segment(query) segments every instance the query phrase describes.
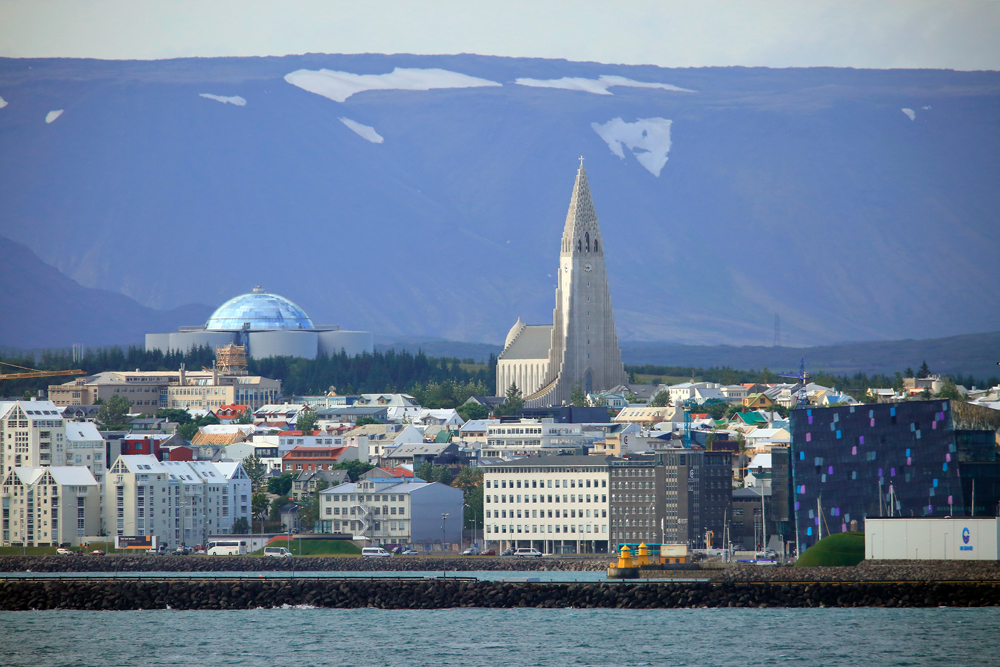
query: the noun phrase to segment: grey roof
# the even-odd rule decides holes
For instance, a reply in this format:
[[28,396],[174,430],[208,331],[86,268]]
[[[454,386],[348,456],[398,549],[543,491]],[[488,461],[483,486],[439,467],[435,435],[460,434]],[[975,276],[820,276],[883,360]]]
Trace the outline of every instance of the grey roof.
[[481,467],[488,468],[496,466],[511,467],[556,466],[594,466],[607,465],[615,458],[611,456],[567,455],[565,456],[532,456],[514,461],[504,461],[485,465],[481,462]]
[[[761,496],[761,487],[745,487],[747,488],[735,489],[732,492],[733,500],[739,500],[743,501],[756,499],[759,500]],[[764,493],[765,497],[771,495],[772,489],[770,488],[765,488]]]
[[414,456],[439,455],[447,449],[452,443],[406,443],[398,446],[390,451],[385,458],[408,458]]
[[500,358],[508,360],[521,359],[548,359],[551,342],[552,325],[529,325],[524,327],[508,349],[501,353]]

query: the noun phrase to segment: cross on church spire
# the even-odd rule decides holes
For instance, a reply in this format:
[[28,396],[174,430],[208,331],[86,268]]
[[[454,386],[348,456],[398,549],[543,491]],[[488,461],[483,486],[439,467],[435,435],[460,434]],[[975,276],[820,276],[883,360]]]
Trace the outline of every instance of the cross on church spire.
[[585,157],[581,156],[579,158],[580,163],[580,167],[583,167],[584,158]]

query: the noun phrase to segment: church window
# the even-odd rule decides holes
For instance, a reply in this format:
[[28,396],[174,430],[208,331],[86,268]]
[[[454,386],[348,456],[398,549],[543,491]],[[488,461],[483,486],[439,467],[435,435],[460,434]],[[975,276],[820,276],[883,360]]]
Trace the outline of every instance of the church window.
[[586,245],[586,249],[589,253],[590,249],[590,241],[589,232],[585,232]]
[[599,250],[599,242],[596,238],[594,241],[594,252],[598,252]]
[[582,241],[579,239],[578,238],[577,249],[578,251],[582,251]]

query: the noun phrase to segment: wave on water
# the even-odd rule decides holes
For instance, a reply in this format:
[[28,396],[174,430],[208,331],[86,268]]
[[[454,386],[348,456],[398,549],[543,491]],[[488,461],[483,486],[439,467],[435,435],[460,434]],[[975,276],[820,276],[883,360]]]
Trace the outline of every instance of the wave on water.
[[290,605],[286,603],[279,607],[275,607],[273,608],[285,610],[294,609],[298,610],[317,609],[318,607],[311,605],[307,604],[295,605]]

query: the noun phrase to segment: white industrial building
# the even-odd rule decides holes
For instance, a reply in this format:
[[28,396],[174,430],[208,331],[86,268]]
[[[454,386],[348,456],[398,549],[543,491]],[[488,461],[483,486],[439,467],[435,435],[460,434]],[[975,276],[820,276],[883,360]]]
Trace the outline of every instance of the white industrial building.
[[982,518],[959,517],[955,518],[866,518],[865,523],[865,558],[875,560],[1000,560],[1000,518]]

